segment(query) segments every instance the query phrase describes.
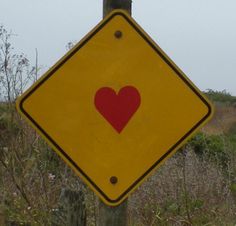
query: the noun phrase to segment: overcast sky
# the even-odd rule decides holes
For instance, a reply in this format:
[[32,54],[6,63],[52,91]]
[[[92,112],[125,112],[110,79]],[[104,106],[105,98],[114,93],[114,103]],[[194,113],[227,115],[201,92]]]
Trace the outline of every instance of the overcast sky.
[[[216,90],[226,90],[236,96],[236,0],[133,0],[133,17],[169,56],[201,90],[205,90],[209,88]],[[20,52],[24,52],[30,60],[34,61],[35,57],[35,48],[37,48],[39,53],[39,62],[45,69],[51,66],[66,53],[66,44],[71,41],[78,41],[90,31],[102,18],[102,0],[0,0],[0,24],[17,35],[13,41],[16,50]]]

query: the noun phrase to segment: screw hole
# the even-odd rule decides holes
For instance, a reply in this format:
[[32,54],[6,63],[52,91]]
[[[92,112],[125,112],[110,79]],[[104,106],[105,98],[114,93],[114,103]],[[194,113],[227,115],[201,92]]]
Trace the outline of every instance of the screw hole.
[[114,34],[117,39],[120,39],[122,36],[123,35],[121,31],[117,30]]
[[111,184],[116,184],[118,182],[118,178],[114,176],[113,175],[110,179]]

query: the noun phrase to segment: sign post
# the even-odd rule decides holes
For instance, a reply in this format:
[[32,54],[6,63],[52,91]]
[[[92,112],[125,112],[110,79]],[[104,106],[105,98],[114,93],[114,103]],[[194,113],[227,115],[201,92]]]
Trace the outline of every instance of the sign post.
[[132,0],[103,0],[103,17],[104,17],[109,14],[112,10],[118,9],[122,9],[126,11],[131,15]]
[[212,117],[212,108],[209,102],[186,76],[148,35],[142,29],[125,10],[114,10],[47,72],[17,100],[17,109],[21,114],[42,136],[63,159],[108,206],[117,206],[127,199],[132,192],[156,169],[167,159],[172,155],[202,126]]
[[98,220],[98,226],[126,226],[128,225],[127,212],[127,208],[128,204],[127,200],[124,201],[118,206],[113,207],[105,205],[100,199],[99,203]]
[[[98,226],[127,226],[128,224],[127,213],[128,203],[127,199],[122,203],[118,206],[112,207],[108,206],[105,204],[99,199],[99,211],[98,222]],[[103,0],[103,18],[111,12],[112,10],[117,9],[121,9],[125,10],[131,15],[132,0]]]
[[129,195],[156,169],[167,159],[173,155],[189,138],[211,118],[213,111],[211,104],[201,92],[136,22],[131,16],[131,0],[104,0],[104,19],[17,100],[17,109],[22,115],[42,136],[63,159],[84,181],[100,198],[106,204],[100,203],[100,211],[99,226],[127,226],[127,200]]

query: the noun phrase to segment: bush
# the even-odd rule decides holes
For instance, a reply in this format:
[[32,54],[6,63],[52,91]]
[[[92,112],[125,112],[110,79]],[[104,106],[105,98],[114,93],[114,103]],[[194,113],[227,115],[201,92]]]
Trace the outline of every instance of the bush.
[[203,133],[198,133],[189,143],[190,146],[199,157],[203,156],[203,155],[214,161],[222,166],[226,166],[230,160],[230,152],[227,150],[231,149],[231,142],[230,137],[229,137],[222,135],[207,135]]
[[211,100],[215,102],[218,102],[232,105],[236,104],[236,97],[233,96],[225,90],[221,91],[215,91],[211,89],[208,89],[205,93],[208,97]]

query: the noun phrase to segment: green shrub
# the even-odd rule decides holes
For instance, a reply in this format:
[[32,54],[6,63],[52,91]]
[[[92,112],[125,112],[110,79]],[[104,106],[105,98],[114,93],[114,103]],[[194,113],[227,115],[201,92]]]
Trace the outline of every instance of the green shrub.
[[209,135],[209,136],[203,133],[198,133],[195,137],[190,140],[189,144],[190,146],[199,157],[203,156],[203,154],[209,158],[223,166],[226,166],[230,159],[230,153],[229,149],[231,149],[230,146],[231,144],[230,137],[229,137],[222,135]]
[[205,93],[208,97],[211,100],[215,102],[218,102],[228,104],[235,104],[236,102],[236,97],[233,96],[225,90],[221,91],[215,91],[211,89],[208,89]]

